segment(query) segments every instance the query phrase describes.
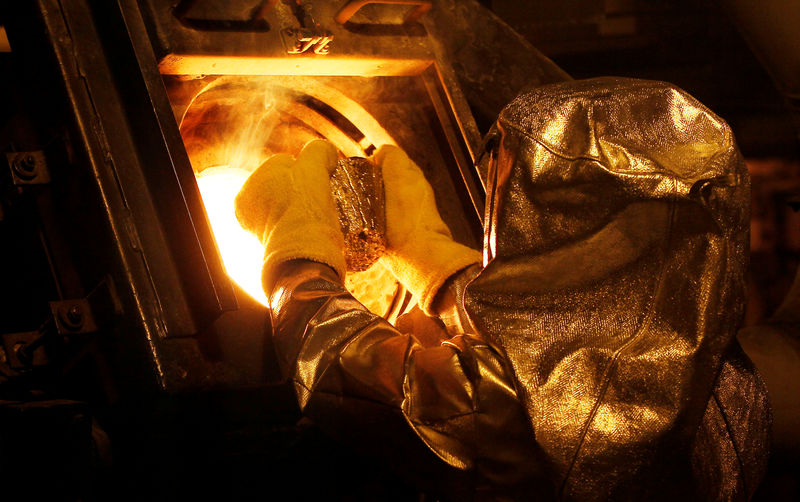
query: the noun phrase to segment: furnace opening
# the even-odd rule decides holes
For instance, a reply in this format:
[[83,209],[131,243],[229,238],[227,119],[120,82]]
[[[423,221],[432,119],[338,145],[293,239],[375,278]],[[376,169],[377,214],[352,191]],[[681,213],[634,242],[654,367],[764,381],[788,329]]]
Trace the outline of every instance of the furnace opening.
[[[263,249],[257,239],[240,228],[234,214],[233,201],[248,175],[270,156],[279,153],[288,153],[296,156],[308,141],[319,138],[328,140],[337,147],[342,157],[367,157],[381,144],[395,144],[394,140],[370,113],[343,92],[317,79],[298,77],[237,77],[216,77],[202,84],[191,98],[180,116],[180,129],[222,260],[229,275],[245,292],[267,307],[268,301],[261,288],[260,275]],[[405,289],[379,262],[366,271],[348,274],[346,285],[353,295],[373,312],[390,319],[397,316],[410,302]],[[172,102],[177,114],[180,110],[180,103]]]

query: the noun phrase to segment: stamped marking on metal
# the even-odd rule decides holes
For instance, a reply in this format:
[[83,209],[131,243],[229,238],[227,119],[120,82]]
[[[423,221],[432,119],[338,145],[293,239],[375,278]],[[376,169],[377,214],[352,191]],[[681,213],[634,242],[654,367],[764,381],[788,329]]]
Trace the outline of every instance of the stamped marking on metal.
[[309,30],[288,28],[282,31],[287,54],[297,54],[312,53],[320,55],[327,55],[330,51],[330,45],[334,38],[332,34]]

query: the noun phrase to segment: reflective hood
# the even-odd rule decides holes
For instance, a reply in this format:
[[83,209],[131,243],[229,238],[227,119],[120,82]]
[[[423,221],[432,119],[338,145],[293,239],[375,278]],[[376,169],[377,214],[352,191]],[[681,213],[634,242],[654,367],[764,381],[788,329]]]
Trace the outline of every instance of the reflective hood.
[[486,268],[466,289],[465,306],[478,331],[502,350],[512,366],[516,388],[530,418],[538,441],[551,461],[563,496],[579,499],[604,499],[620,492],[635,493],[632,484],[653,489],[689,467],[670,459],[685,459],[728,348],[742,319],[745,295],[749,217],[749,177],[728,125],[686,93],[666,83],[618,78],[603,78],[538,87],[520,95],[501,112],[488,143],[489,172],[484,256]]

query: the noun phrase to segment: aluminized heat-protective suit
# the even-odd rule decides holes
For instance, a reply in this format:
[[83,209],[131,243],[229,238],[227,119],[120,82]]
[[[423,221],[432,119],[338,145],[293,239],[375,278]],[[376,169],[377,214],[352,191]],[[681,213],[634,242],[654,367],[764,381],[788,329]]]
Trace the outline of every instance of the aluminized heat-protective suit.
[[276,345],[285,373],[293,379],[301,408],[323,428],[365,452],[383,457],[420,480],[444,485],[470,480],[450,496],[483,499],[651,500],[684,497],[694,500],[748,499],[766,469],[770,413],[764,385],[734,338],[743,314],[748,242],[749,179],[728,126],[690,96],[664,83],[623,79],[598,79],[545,86],[523,93],[502,111],[488,141],[489,182],[485,223],[484,264],[465,268],[449,281],[435,312],[448,324],[449,338],[426,345],[367,311],[347,293],[335,271],[324,265],[300,259],[284,263],[269,284]]

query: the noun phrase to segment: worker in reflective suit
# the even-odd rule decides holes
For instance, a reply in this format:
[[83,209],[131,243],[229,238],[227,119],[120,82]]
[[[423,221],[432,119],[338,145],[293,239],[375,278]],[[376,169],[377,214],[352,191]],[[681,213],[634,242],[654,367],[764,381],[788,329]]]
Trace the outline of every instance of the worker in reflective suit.
[[345,273],[342,239],[327,179],[337,159],[335,148],[322,141],[309,144],[296,160],[289,156],[275,156],[252,174],[236,199],[237,216],[244,227],[259,236],[266,248],[262,281],[272,306],[275,343],[284,373],[293,379],[301,409],[325,430],[366,453],[383,457],[422,483],[442,489],[454,499],[523,500],[652,500],[656,499],[743,500],[751,496],[764,472],[768,450],[770,413],[764,385],[734,338],[743,313],[748,243],[749,178],[728,126],[690,96],[668,84],[628,79],[599,79],[540,87],[521,94],[501,112],[487,142],[488,182],[483,255],[453,241],[436,208],[432,190],[415,164],[395,146],[379,149],[374,160],[382,167],[385,185],[388,250],[382,261],[416,297],[423,311],[444,321],[450,334],[433,344],[401,332],[360,305],[341,284]]

